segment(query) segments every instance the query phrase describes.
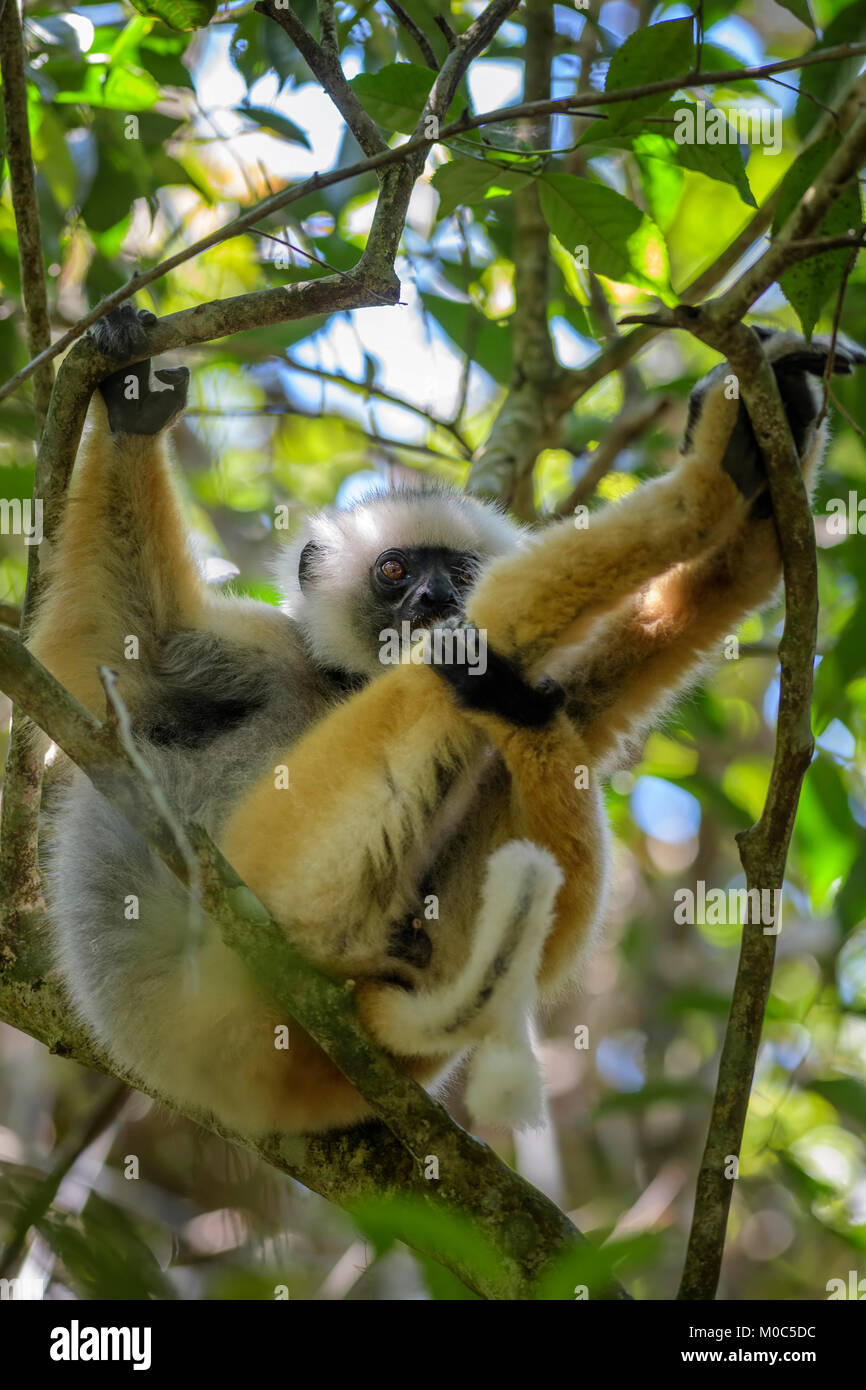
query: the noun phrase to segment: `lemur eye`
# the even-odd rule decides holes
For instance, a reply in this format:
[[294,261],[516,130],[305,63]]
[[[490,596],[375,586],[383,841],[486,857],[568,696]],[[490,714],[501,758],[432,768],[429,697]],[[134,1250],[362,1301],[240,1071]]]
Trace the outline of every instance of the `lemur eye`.
[[406,577],[406,569],[403,563],[398,559],[394,557],[390,557],[380,562],[379,567],[379,571],[383,578],[391,582],[398,582]]

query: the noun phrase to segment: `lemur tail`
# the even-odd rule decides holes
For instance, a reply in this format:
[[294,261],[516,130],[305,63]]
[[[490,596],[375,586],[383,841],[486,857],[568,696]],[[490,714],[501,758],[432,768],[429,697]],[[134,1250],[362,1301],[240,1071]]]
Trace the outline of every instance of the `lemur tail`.
[[536,981],[543,945],[552,925],[554,901],[564,877],[554,857],[531,841],[510,841],[489,857],[470,957],[457,979],[430,990],[410,994],[391,988],[377,996],[373,1028],[382,1043],[403,1055],[441,1056],[466,1047],[479,1047],[470,1064],[466,1099],[476,1119],[490,1124],[522,1125],[537,1120],[541,1098],[541,1082],[529,1035],[528,1020],[536,995]]

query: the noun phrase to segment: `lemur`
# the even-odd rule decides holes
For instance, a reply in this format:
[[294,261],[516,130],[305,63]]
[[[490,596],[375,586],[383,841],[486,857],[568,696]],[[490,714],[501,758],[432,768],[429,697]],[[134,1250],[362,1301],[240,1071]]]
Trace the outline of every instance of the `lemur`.
[[[462,1055],[471,1052],[467,1101],[476,1120],[517,1124],[534,1120],[541,1095],[528,1024],[537,1001],[555,1001],[574,983],[603,918],[611,855],[601,784],[621,756],[701,673],[745,614],[771,599],[780,581],[780,557],[761,458],[745,407],[725,391],[723,363],[692,394],[683,456],[673,470],[590,515],[587,530],[568,519],[528,533],[496,506],[443,486],[389,493],[315,515],[280,562],[284,608],[206,587],[185,538],[169,460],[168,431],[186,404],[187,369],[153,372],[147,359],[109,375],[94,398],[62,525],[44,560],[47,588],[29,642],[33,652],[96,716],[105,713],[98,666],[115,667],[140,749],[183,818],[204,825],[252,891],[308,958],[337,980],[352,980],[359,1015],[373,1037],[425,1085],[441,1085]],[[73,772],[55,819],[49,876],[61,975],[88,1028],[115,1059],[163,1096],[247,1133],[315,1131],[354,1123],[370,1114],[366,1102],[312,1039],[292,1024],[288,1051],[275,1047],[276,1030],[288,1021],[208,921],[197,954],[196,985],[180,965],[190,942],[186,894],[141,838],[81,774]],[[826,424],[816,425],[827,345],[780,333],[765,340],[810,490],[825,446]],[[381,662],[382,635],[405,621],[432,636],[446,624],[473,623],[488,645],[485,674],[459,660]],[[145,355],[153,315],[125,305],[95,327],[97,346],[118,362]],[[849,373],[866,355],[838,345],[834,370]]]

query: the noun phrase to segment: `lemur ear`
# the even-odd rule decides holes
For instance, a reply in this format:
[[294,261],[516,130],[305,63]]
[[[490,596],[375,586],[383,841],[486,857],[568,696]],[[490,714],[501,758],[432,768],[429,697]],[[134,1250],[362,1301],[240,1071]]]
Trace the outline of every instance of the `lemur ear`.
[[314,577],[315,560],[322,547],[314,542],[310,541],[304,545],[299,558],[298,571],[298,579],[301,590],[305,592],[307,587],[311,584]]

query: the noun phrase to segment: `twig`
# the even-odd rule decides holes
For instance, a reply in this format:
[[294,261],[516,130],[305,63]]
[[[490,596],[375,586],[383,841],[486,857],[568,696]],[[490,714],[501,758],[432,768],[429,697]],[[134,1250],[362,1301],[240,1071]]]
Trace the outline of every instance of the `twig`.
[[128,1086],[122,1082],[106,1087],[101,1101],[87,1121],[80,1135],[65,1147],[49,1174],[44,1177],[31,1197],[24,1204],[17,1215],[11,1235],[0,1257],[0,1278],[9,1277],[24,1247],[29,1230],[38,1225],[49,1209],[64,1179],[78,1160],[103,1132],[115,1122],[126,1104],[129,1094]]
[[[274,243],[285,246],[297,254],[343,278],[350,282],[354,281],[352,275],[335,267],[314,253],[306,250],[287,239],[258,228],[252,227],[248,230],[253,235],[259,236]],[[394,301],[393,295],[377,295],[375,291],[371,289],[371,293],[384,304],[393,305]]]
[[387,151],[388,147],[375,123],[365,110],[343,73],[336,37],[333,14],[333,4],[320,2],[318,7],[323,36],[322,44],[317,43],[291,7],[281,3],[279,7],[263,2],[255,4],[255,10],[279,25],[299,51],[313,74],[331,98],[361,148],[368,157]]
[[434,427],[446,431],[454,438],[466,458],[471,456],[471,447],[460,431],[456,423],[439,418],[423,408],[381,388],[367,382],[360,382],[338,372],[308,365],[286,354],[285,361],[288,368],[305,374],[309,374],[359,392],[370,395],[406,410],[424,419]]
[[670,409],[673,403],[673,397],[663,396],[658,399],[644,400],[635,403],[624,409],[606,430],[602,441],[589,458],[584,473],[569,495],[556,509],[557,516],[568,516],[591,495],[600,481],[615,463],[620,453],[661,419]]
[[389,7],[399,22],[413,38],[421,53],[427,66],[436,71],[440,69],[435,53],[429,40],[420,27],[397,0],[385,0]]
[[568,113],[576,106],[609,104],[696,86],[767,77],[773,73],[866,53],[866,44],[849,44],[808,54],[795,59],[737,72],[725,71],[673,79],[608,93],[589,92],[566,97],[493,110],[474,117],[467,112],[453,122],[440,127],[438,138],[416,133],[407,142],[346,167],[324,175],[316,174],[301,184],[274,195],[145,272],[135,273],[125,284],[99,302],[46,351],[36,357],[0,387],[0,402],[30,377],[38,366],[62,353],[98,319],[143,288],[209,248],[243,232],[259,220],[315,192],[394,164],[401,164],[438,141],[442,142],[467,131],[528,116]]
[[[829,350],[823,378],[823,396],[821,408],[814,427],[819,428],[827,414],[831,379],[835,358],[842,309],[850,275],[855,265],[862,241],[852,249],[842,275],[836,300]],[[865,229],[861,228],[860,237]]]

